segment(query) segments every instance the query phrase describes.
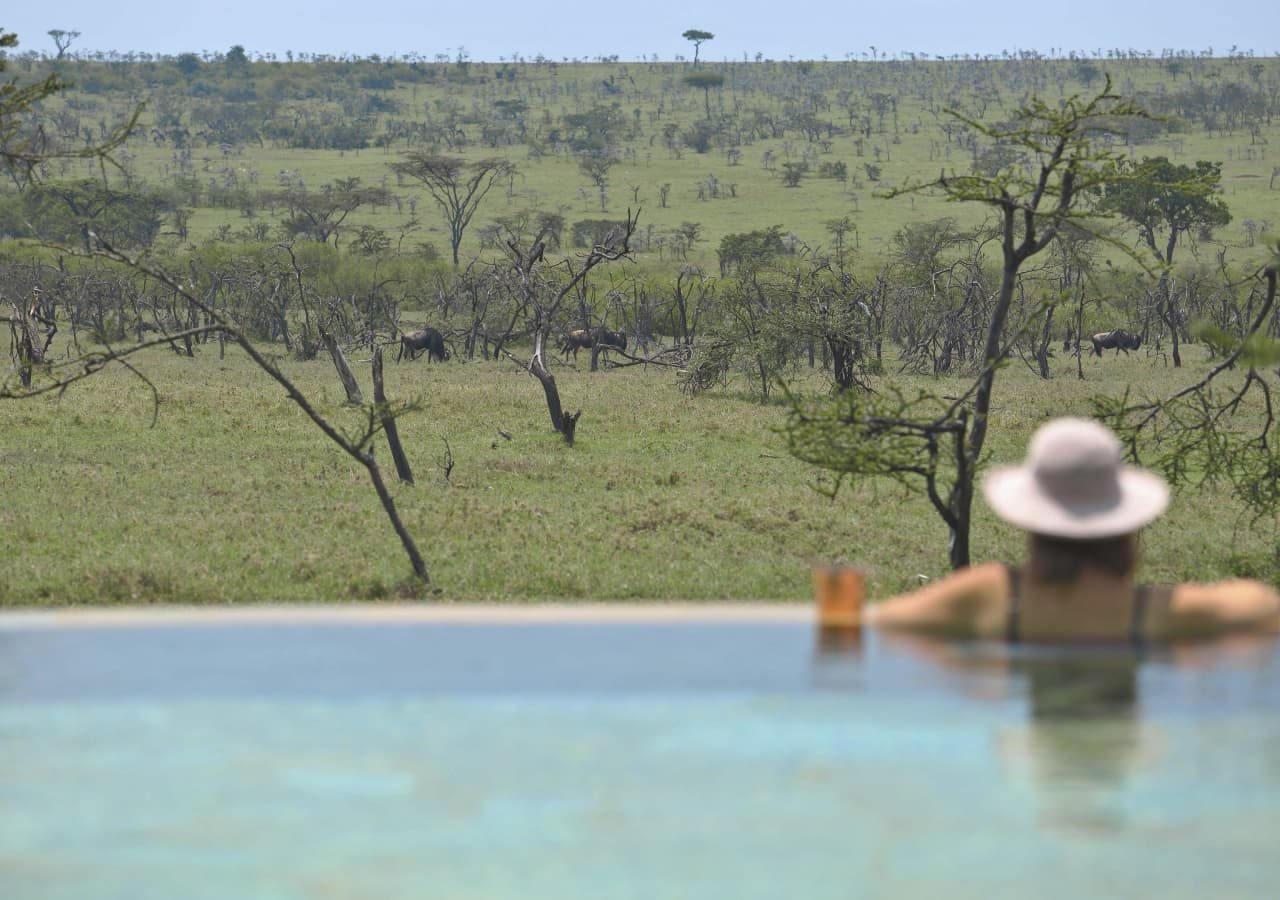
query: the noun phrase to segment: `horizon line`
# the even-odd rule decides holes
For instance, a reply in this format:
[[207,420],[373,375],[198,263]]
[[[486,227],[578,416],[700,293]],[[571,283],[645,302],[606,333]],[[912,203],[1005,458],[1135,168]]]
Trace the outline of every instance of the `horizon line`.
[[[0,49],[0,59],[94,62],[103,55],[112,58],[139,56],[160,61],[193,55],[206,62],[223,60],[236,46],[244,51],[250,62],[276,63],[357,62],[456,64],[607,64],[630,63],[655,64],[693,62],[681,53],[665,58],[656,53],[625,57],[621,54],[599,54],[591,56],[550,56],[545,53],[500,55],[495,58],[473,58],[464,46],[456,48],[456,53],[409,51],[382,53],[378,52],[285,50],[255,50],[238,43],[224,50],[130,50],[77,48],[59,56],[44,49]],[[1092,61],[1280,59],[1280,50],[1260,53],[1253,48],[1243,49],[1233,45],[1226,53],[1216,52],[1212,46],[1197,50],[1186,48],[1094,48],[1089,50],[1052,47],[1045,51],[1029,47],[985,52],[968,51],[943,54],[930,51],[849,51],[838,55],[772,57],[760,51],[752,55],[744,51],[741,59],[724,56],[718,59],[702,56],[697,61],[708,65],[758,62],[787,63],[1009,61]]]

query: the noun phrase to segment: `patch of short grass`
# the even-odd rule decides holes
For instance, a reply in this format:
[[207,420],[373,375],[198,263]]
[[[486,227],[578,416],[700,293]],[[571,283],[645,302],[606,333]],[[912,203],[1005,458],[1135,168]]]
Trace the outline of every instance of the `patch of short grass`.
[[[808,599],[812,564],[841,560],[867,569],[871,596],[885,596],[946,572],[946,530],[922,497],[884,480],[852,484],[832,502],[813,489],[827,474],[789,458],[776,431],[786,411],[752,401],[741,385],[695,398],[684,396],[670,370],[558,368],[557,378],[567,408],[583,410],[576,447],[568,448],[552,433],[538,383],[508,363],[407,364],[388,366],[388,393],[423,402],[399,427],[419,483],[392,489],[426,559],[437,594],[425,595],[409,581],[409,566],[362,469],[347,460],[239,353],[183,359],[158,350],[139,361],[162,400],[154,427],[148,388],[124,370],[111,370],[61,397],[0,403],[0,602],[7,605],[368,601],[430,597],[439,601]],[[1155,580],[1214,578],[1235,574],[1276,577],[1276,542],[1272,529],[1254,522],[1219,488],[1180,491],[1169,514],[1145,532],[1142,576]],[[1013,366],[999,375],[989,450],[991,461],[1019,461],[1032,429],[1053,415],[1086,413],[1095,392],[1160,392],[1193,376],[1143,354],[1088,361],[1083,382],[1066,361],[1048,382]],[[342,392],[331,364],[286,362],[289,374],[337,422],[354,429],[361,415],[341,405]],[[1020,559],[1023,537],[977,505],[973,547],[975,559]],[[962,389],[964,378],[918,383],[943,394]],[[802,370],[795,377],[803,390],[824,391],[825,381]],[[447,439],[455,464],[447,483],[439,466]],[[367,361],[355,361],[367,384]]]

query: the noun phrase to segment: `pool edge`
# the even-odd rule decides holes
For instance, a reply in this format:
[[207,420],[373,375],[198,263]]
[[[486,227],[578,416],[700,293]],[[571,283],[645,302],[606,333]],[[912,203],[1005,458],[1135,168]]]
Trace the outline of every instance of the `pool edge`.
[[313,606],[262,604],[231,607],[193,607],[189,606],[90,608],[0,611],[0,632],[33,630],[250,624],[257,625],[338,624],[542,624],[752,622],[809,624],[815,622],[815,612],[808,604],[772,602],[710,603],[675,602],[639,604],[604,603],[515,605],[501,604],[458,604],[436,605],[388,604],[352,604]]

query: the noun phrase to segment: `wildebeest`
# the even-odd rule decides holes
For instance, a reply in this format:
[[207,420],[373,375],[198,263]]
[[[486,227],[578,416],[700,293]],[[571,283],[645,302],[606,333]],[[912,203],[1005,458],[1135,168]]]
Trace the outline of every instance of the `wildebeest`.
[[578,349],[590,348],[597,345],[603,348],[617,349],[623,351],[627,350],[627,336],[622,332],[609,330],[601,327],[592,330],[580,329],[569,332],[562,343],[561,350],[566,360],[571,352],[576,359]]
[[441,362],[446,361],[452,355],[444,343],[443,335],[437,330],[430,327],[402,334],[400,340],[400,348],[397,358],[398,363],[407,352],[410,360],[416,359],[417,355],[424,350],[428,353],[428,363],[433,358]]
[[583,329],[579,329],[570,332],[566,335],[561,347],[561,352],[567,359],[571,351],[575,358],[578,350],[584,348],[592,347],[593,341],[590,331]]
[[1094,334],[1092,338],[1093,350],[1096,355],[1101,356],[1104,349],[1115,349],[1118,355],[1121,350],[1126,351],[1139,349],[1142,339],[1141,335],[1136,335],[1122,329]]

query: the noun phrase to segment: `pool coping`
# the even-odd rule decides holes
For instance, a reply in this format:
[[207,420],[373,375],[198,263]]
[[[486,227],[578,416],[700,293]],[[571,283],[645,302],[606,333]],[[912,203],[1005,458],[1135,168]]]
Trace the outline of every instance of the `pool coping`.
[[241,625],[435,624],[518,625],[559,624],[768,623],[815,624],[817,611],[810,605],[799,603],[649,603],[641,604],[610,603],[486,604],[347,604],[310,606],[275,604],[209,607],[192,606],[29,609],[0,611],[0,632],[22,630]]

